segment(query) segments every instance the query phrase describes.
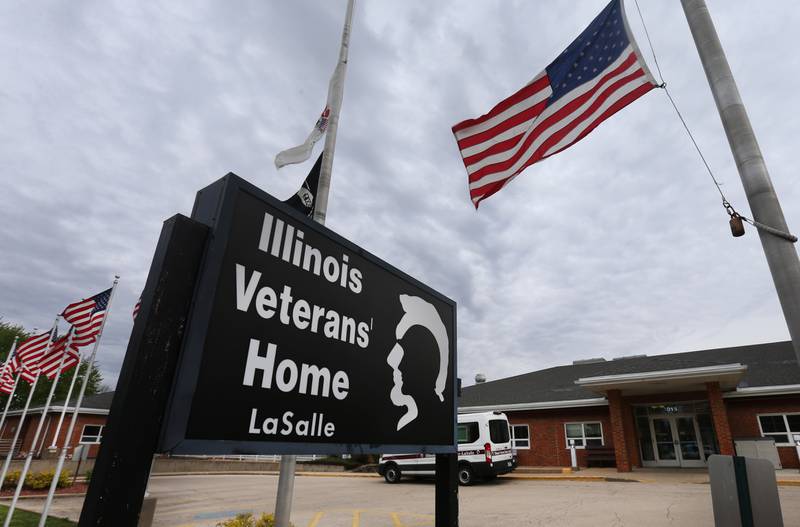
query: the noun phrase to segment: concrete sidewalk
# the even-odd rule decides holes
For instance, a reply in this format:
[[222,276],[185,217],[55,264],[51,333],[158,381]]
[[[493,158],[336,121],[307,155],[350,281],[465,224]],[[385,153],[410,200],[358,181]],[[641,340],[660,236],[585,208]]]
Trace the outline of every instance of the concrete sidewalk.
[[[591,481],[627,482],[675,484],[709,484],[708,470],[704,468],[693,469],[679,468],[638,468],[630,472],[618,472],[613,468],[584,468],[577,470],[548,467],[521,467],[513,472],[501,477],[515,479],[544,480]],[[775,471],[778,485],[783,486],[800,486],[800,472],[796,469],[780,469]]]

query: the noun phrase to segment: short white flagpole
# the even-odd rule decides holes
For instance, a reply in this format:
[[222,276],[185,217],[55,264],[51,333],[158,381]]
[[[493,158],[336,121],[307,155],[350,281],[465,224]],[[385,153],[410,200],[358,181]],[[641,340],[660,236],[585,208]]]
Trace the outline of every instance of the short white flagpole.
[[10,349],[7,355],[6,359],[0,372],[0,378],[1,380],[6,371],[11,359],[15,353],[19,337],[20,336],[16,335],[14,340]]
[[119,276],[115,276],[104,317],[100,327],[98,335],[88,362],[87,371],[83,378],[77,401],[74,407],[69,426],[66,435],[65,440],[60,452],[57,464],[46,500],[39,521],[39,526],[44,527],[47,520],[47,516],[56,490],[58,482],[65,460],[66,455],[70,445],[70,440],[74,430],[91,372],[103,333],[104,327],[109,315],[112,301],[114,296],[115,290],[119,280]]
[[10,393],[3,412],[2,417],[0,417],[0,437],[2,436],[3,428],[10,406],[21,378],[21,373],[18,373],[13,385],[11,393]]
[[[16,389],[17,384],[19,381],[19,373],[12,387],[12,391],[9,393],[5,408],[1,417],[0,418],[0,437],[2,434],[3,426],[12,400]],[[16,336],[0,373],[0,381],[4,376],[7,368],[16,350],[19,337]]]
[[[347,64],[353,12],[354,0],[348,0],[342,35],[339,58],[331,88],[333,90],[328,127],[326,135],[318,184],[317,193],[314,199],[314,220],[321,224],[325,225],[333,161],[339,118],[343,97],[343,90]],[[296,465],[296,455],[282,455],[281,459],[275,509],[275,527],[289,527]]]
[[[30,468],[30,467],[48,410],[55,392],[62,369],[70,350],[74,334],[74,327],[70,327],[68,337],[62,358],[52,384],[32,441],[31,447],[28,452],[18,481],[12,501],[7,512],[3,527],[9,527],[15,510],[16,505],[24,485],[24,481]],[[41,371],[37,379],[41,376]]]
[[49,448],[51,449],[55,449],[57,445],[56,445],[63,422],[66,412],[79,372],[81,364],[80,355],[79,357],[78,364],[75,368],[69,388],[62,408],[57,427],[53,436],[52,442]]
[[[2,469],[0,476],[0,489],[2,489],[9,467],[13,457],[14,450],[24,423],[37,383],[41,372],[37,372],[34,382],[31,386],[25,406],[20,416],[20,420]],[[49,351],[52,345],[55,334],[57,330],[60,315],[57,315],[50,333],[49,339],[46,348],[45,355]],[[18,382],[20,380],[18,375]]]

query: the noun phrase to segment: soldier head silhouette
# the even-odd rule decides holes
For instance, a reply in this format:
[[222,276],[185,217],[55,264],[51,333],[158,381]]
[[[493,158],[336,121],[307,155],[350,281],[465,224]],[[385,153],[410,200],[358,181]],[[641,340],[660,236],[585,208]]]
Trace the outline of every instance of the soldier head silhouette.
[[449,340],[445,326],[438,312],[432,304],[419,297],[407,295],[399,295],[399,299],[403,309],[404,313],[396,328],[396,342],[387,357],[387,363],[393,368],[393,386],[390,392],[390,399],[395,406],[408,408],[406,412],[399,420],[397,424],[398,431],[418,417],[418,410],[416,402],[413,397],[403,392],[403,380],[400,365],[405,352],[399,342],[411,327],[418,326],[426,328],[434,338],[438,349],[439,361],[439,369],[433,389],[440,402],[444,401],[444,391],[448,372]]

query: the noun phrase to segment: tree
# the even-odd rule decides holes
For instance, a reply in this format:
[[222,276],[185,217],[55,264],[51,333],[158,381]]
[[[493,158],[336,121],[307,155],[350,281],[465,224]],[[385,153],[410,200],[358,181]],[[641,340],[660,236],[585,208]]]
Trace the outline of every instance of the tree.
[[[21,326],[0,321],[0,361],[4,362],[10,350],[15,337],[19,336],[20,342],[31,335]],[[54,381],[41,376],[37,384],[31,403],[31,407],[43,406],[47,399],[49,392]],[[74,371],[70,370],[61,375],[54,395],[53,402],[60,402],[65,400]],[[30,384],[21,381],[12,400],[11,409],[23,408],[30,392]],[[92,367],[85,394],[90,395],[98,393],[103,381],[101,373],[96,367]],[[76,398],[84,375],[89,367],[88,361],[83,360],[79,367],[79,377],[76,381],[76,387],[73,392],[72,400]],[[5,403],[5,397],[2,397],[3,403]]]

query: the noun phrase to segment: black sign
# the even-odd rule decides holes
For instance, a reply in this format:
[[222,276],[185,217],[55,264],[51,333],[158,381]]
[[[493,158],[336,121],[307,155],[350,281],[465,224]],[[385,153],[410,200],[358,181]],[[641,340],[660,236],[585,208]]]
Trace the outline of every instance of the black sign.
[[307,219],[232,173],[198,193],[192,218],[208,224],[212,229],[161,442],[161,450],[176,453],[315,453],[424,451],[434,453],[455,452],[456,400],[455,394],[456,324],[455,303],[318,224]]

